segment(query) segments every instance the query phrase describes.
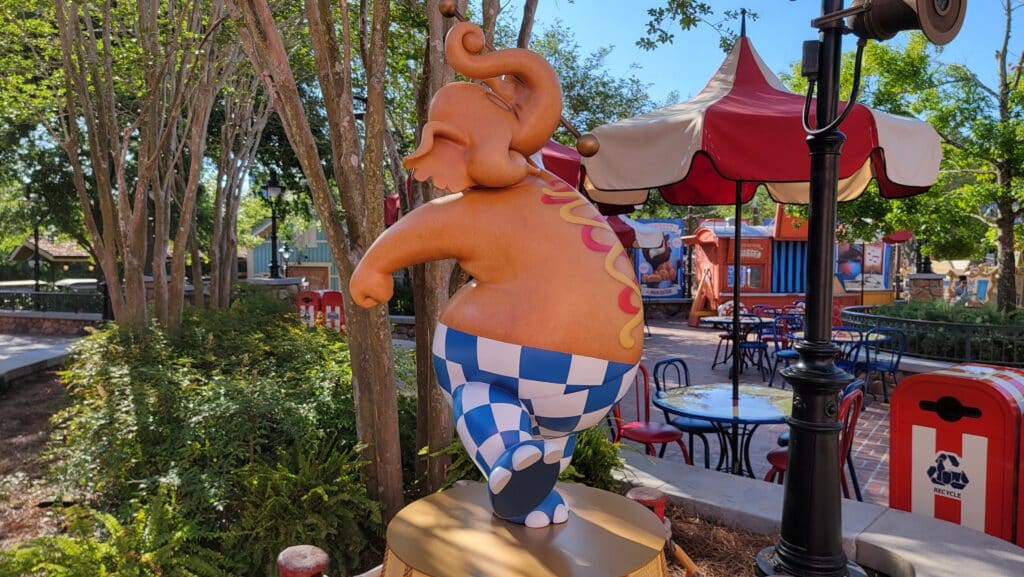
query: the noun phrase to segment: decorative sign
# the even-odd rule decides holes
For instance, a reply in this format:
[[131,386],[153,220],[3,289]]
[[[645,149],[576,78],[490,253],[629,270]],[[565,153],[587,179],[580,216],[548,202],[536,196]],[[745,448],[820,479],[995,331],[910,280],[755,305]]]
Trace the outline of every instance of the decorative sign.
[[650,301],[681,299],[684,293],[685,253],[682,240],[683,232],[682,220],[660,219],[658,220],[639,220],[662,232],[662,245],[656,248],[635,249],[634,262],[643,300]]
[[836,243],[836,263],[835,274],[844,284],[847,291],[861,290],[862,286],[866,290],[886,290],[890,288],[892,246],[879,241],[871,243]]
[[750,260],[754,260],[758,261],[762,260],[763,256],[762,246],[758,243],[753,243],[741,242],[741,263]]

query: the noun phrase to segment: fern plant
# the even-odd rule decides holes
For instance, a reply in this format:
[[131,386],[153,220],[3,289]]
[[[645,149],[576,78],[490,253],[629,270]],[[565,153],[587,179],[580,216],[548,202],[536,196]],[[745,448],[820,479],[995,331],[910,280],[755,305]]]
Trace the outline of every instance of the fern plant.
[[234,565],[223,556],[203,546],[201,533],[178,512],[173,487],[162,486],[148,503],[138,506],[128,523],[121,523],[115,516],[83,507],[73,507],[67,510],[68,532],[63,535],[41,537],[18,545],[10,551],[0,552],[0,577],[20,577],[28,575],[45,575],[55,577],[221,577],[229,575]]
[[[281,453],[275,465],[256,463],[246,469],[245,492],[241,500],[238,523],[224,538],[225,549],[232,558],[247,561],[242,574],[276,576],[273,562],[279,552],[289,546],[301,543],[317,545],[328,553],[334,562],[347,570],[362,565],[364,555],[368,555],[373,536],[380,534],[382,521],[379,503],[369,497],[360,476],[364,462],[357,457],[361,447],[346,450],[335,437],[321,443],[306,443],[295,449]],[[378,557],[383,552],[373,551]]]

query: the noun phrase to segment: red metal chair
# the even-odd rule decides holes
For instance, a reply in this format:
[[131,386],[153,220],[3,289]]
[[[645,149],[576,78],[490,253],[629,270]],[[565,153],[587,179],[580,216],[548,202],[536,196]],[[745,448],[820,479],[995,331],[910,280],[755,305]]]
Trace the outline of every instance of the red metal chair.
[[[850,498],[850,493],[847,483],[846,473],[844,467],[850,454],[856,430],[856,424],[863,406],[864,394],[860,388],[855,388],[841,400],[839,411],[839,421],[842,427],[840,432],[839,463],[841,488],[845,498]],[[783,483],[788,464],[788,448],[780,448],[769,451],[767,458],[772,467],[765,477],[765,481]]]
[[[687,464],[692,464],[692,458],[683,441],[683,432],[670,424],[652,421],[650,417],[650,378],[646,367],[640,364],[632,385],[636,420],[627,421],[622,417],[623,402],[629,399],[628,395],[613,408],[614,442],[626,439],[643,444],[649,456],[663,456],[668,443],[677,443]],[[662,445],[661,453],[655,452],[655,445]]]

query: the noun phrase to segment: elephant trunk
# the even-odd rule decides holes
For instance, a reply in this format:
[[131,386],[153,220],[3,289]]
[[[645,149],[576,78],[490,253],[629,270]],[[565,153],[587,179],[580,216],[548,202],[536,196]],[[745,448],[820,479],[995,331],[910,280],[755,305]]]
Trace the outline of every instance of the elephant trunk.
[[[470,78],[481,80],[492,80],[487,82],[518,117],[518,125],[514,127],[510,148],[526,156],[533,154],[545,144],[557,127],[562,108],[562,94],[559,80],[549,63],[542,57],[531,51],[517,48],[501,50],[488,54],[480,54],[485,46],[485,38],[481,29],[474,24],[463,22],[455,25],[446,39],[445,50],[447,60],[456,71]],[[512,75],[497,81],[493,80],[503,75]]]

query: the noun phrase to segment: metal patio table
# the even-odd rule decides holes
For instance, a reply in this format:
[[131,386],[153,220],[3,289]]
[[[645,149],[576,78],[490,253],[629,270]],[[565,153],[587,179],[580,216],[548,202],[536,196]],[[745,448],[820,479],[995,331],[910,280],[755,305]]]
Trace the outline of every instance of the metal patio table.
[[[739,385],[739,398],[733,400],[733,383],[718,383],[677,388],[654,396],[653,404],[674,415],[710,421],[714,425],[723,453],[740,451],[743,459],[719,458],[718,470],[729,469],[735,474],[755,477],[749,454],[751,441],[756,430],[760,425],[785,423],[792,411],[792,391],[783,390],[745,384]],[[735,425],[736,437],[732,432]]]

